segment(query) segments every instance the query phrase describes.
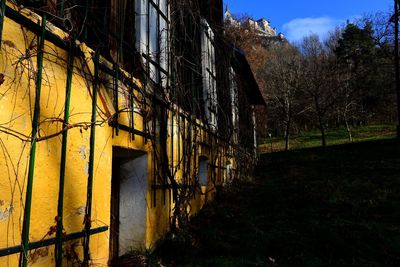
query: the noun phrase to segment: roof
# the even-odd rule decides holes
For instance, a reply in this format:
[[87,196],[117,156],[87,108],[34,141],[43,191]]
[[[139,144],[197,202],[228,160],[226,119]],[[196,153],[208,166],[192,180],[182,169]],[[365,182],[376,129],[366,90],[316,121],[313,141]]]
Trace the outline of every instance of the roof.
[[257,81],[256,81],[252,70],[246,58],[244,51],[238,48],[234,48],[235,55],[233,65],[238,69],[239,73],[237,73],[245,78],[243,79],[246,84],[246,91],[250,101],[254,105],[261,105],[266,106],[266,103],[258,85]]

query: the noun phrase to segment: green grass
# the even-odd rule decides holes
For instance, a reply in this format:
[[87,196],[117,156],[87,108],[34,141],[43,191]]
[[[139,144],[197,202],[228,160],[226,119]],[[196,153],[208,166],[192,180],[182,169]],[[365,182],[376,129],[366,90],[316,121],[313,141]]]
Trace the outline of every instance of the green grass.
[[166,266],[285,266],[289,267],[334,266],[342,267],[355,266],[400,266],[400,144],[393,139],[344,145],[265,154],[261,158],[255,173],[254,181],[239,183],[224,191],[195,218],[189,227],[173,238],[167,239],[155,254]]
[[[372,125],[370,126],[359,127],[352,129],[353,142],[361,142],[394,138],[396,134],[396,125]],[[290,150],[299,149],[317,147],[321,146],[321,135],[319,131],[310,131],[295,135],[290,138]],[[327,145],[336,145],[349,143],[349,140],[347,132],[345,128],[339,128],[335,129],[331,129],[327,130],[326,135]],[[267,153],[271,152],[271,142],[272,144],[272,152],[283,151],[285,146],[285,142],[284,138],[274,138],[270,139],[259,140],[259,148],[261,153]]]

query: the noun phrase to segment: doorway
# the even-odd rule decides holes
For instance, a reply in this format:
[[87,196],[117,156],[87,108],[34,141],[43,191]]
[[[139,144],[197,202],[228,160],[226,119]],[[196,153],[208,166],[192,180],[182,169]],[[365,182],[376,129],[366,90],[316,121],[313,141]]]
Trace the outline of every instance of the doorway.
[[145,249],[147,204],[146,198],[148,189],[148,154],[142,151],[113,147],[112,180],[111,205],[110,246],[110,260],[113,262],[120,257],[136,250],[140,250]]

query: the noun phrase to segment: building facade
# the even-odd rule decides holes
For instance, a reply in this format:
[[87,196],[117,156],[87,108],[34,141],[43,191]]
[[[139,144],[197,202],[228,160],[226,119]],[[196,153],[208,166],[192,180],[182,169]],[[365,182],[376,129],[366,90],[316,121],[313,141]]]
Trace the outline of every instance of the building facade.
[[215,194],[216,190],[251,169],[256,159],[256,146],[254,106],[265,104],[243,52],[231,46],[224,37],[222,1],[212,0],[207,1],[167,0],[10,1],[0,0],[0,148],[0,266],[66,266],[113,265],[122,256],[136,251],[152,249],[167,231],[182,226]]

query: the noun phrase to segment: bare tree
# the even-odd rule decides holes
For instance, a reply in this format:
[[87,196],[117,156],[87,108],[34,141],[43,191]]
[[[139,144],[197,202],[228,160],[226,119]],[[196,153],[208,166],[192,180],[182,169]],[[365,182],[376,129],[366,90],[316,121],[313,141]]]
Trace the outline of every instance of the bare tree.
[[302,73],[301,56],[297,50],[292,46],[288,44],[281,46],[275,46],[271,47],[267,50],[268,55],[266,64],[263,70],[263,77],[268,95],[270,115],[283,124],[285,141],[285,150],[289,150],[290,133],[293,122],[295,116],[304,112],[307,108],[300,104],[298,100],[298,91],[300,90]]
[[314,111],[318,127],[321,133],[321,138],[322,146],[326,147],[326,130],[329,112],[336,101],[336,95],[334,92],[337,83],[336,74],[337,64],[333,61],[324,45],[320,40],[318,35],[313,34],[304,38],[299,48],[303,55],[303,66],[304,70],[303,81],[303,88],[305,95],[314,104]]

